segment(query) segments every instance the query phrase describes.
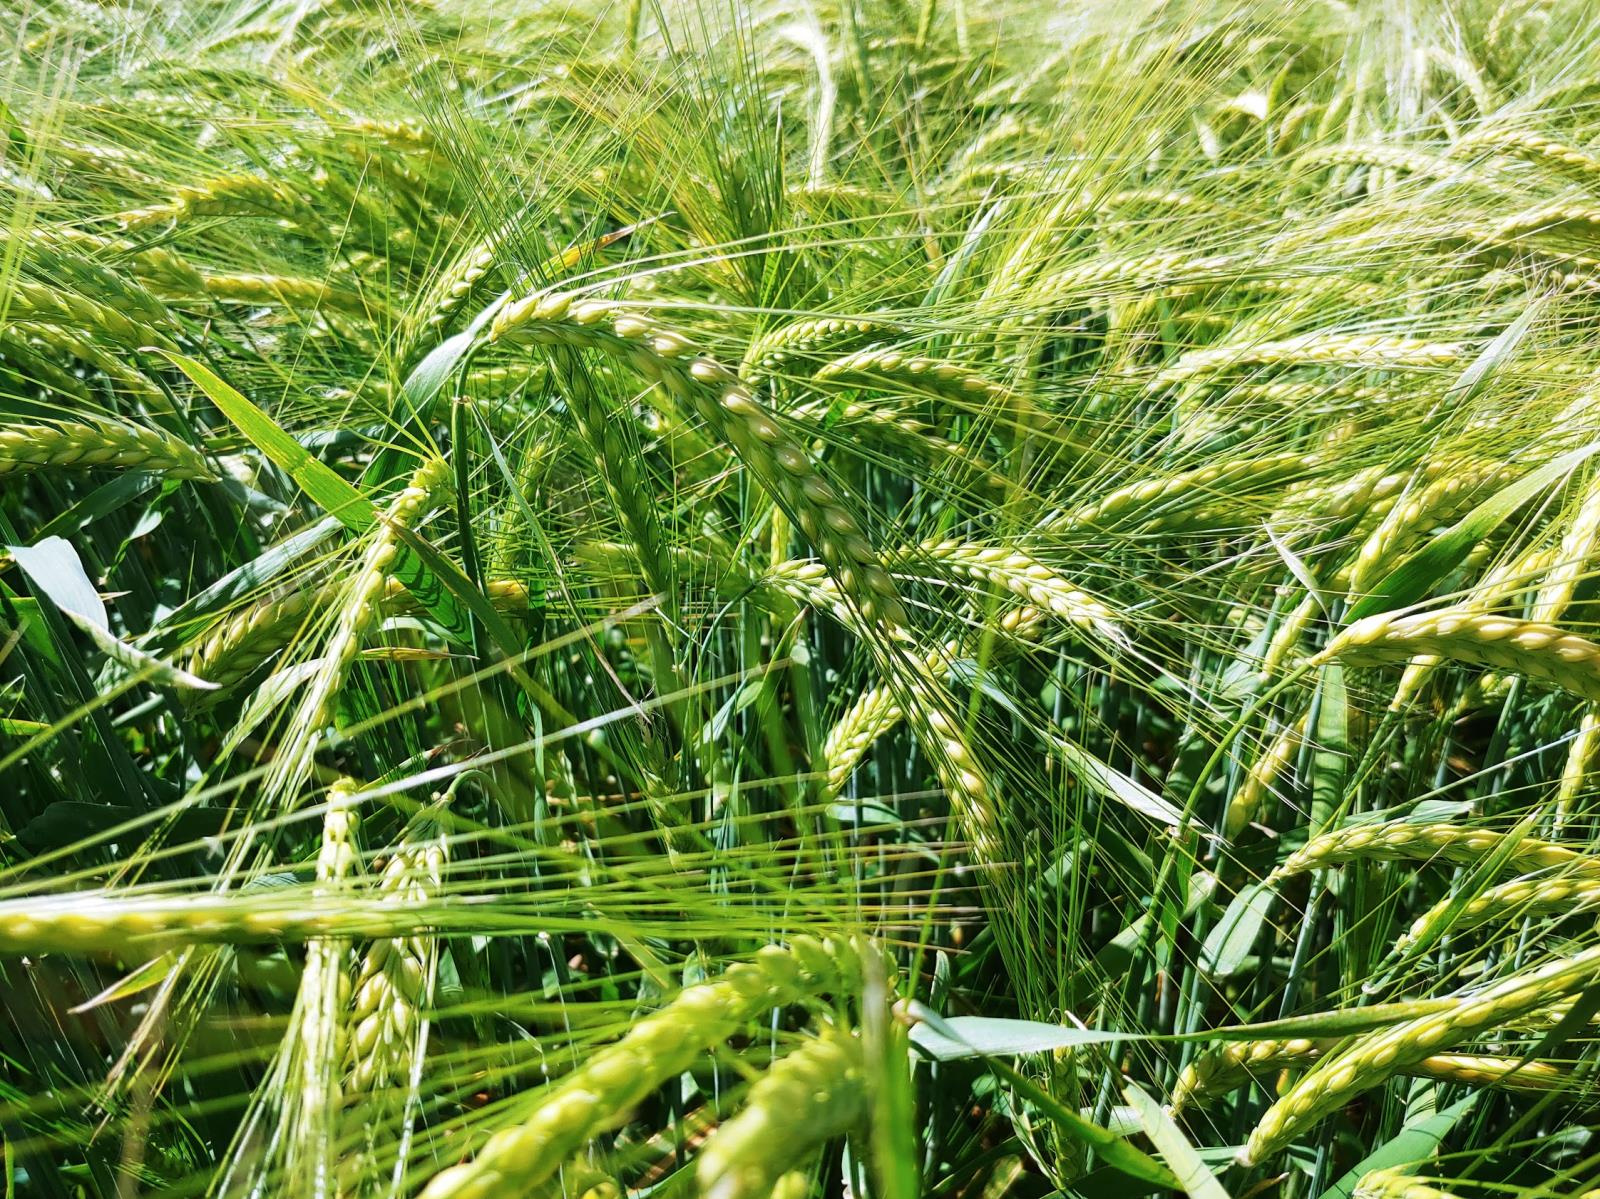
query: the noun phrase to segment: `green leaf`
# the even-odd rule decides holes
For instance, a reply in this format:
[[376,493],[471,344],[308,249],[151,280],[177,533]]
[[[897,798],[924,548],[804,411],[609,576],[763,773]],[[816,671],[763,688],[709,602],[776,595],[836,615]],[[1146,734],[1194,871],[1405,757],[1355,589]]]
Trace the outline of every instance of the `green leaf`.
[[1331,661],[1320,668],[1318,705],[1311,762],[1312,828],[1320,829],[1342,805],[1348,766],[1348,699],[1343,666]]
[[[11,588],[0,582],[0,592],[5,598],[5,604],[0,606],[0,617],[7,616],[9,607],[18,623],[22,642],[43,659],[59,667],[62,663],[59,653],[40,609],[38,600],[30,596],[26,597],[16,595]],[[9,637],[12,630],[6,627],[4,620],[0,620],[0,632]]]
[[1104,798],[1113,800],[1152,820],[1170,827],[1179,827],[1184,820],[1180,810],[1134,779],[1118,771],[1065,737],[1052,737],[1052,745],[1082,782]]
[[306,495],[358,536],[369,529],[378,514],[372,502],[302,446],[263,411],[198,360],[176,352],[160,351],[190,378],[234,425],[274,463],[291,477]]
[[172,610],[145,636],[146,645],[163,646],[175,643],[194,632],[192,624],[204,616],[228,607],[250,595],[280,575],[288,566],[332,536],[341,526],[336,517],[325,517],[268,549],[249,562],[231,571]]
[[[345,480],[313,456],[254,404],[199,362],[180,354],[166,353],[185,372],[267,457],[292,477],[309,497],[359,537],[383,518],[374,504]],[[470,639],[470,623],[450,588],[441,587],[434,574],[406,549],[403,538],[402,550],[390,570],[454,641],[465,644]]]
[[1162,1107],[1136,1084],[1129,1082],[1123,1086],[1124,1096],[1137,1115],[1141,1125],[1162,1159],[1177,1177],[1183,1190],[1193,1199],[1229,1199],[1228,1193],[1221,1185],[1186,1137]]
[[164,479],[158,474],[139,470],[123,474],[96,489],[83,498],[62,511],[33,533],[35,543],[51,536],[75,534],[102,517],[121,510],[140,496],[162,485]]
[[146,676],[159,684],[184,690],[211,691],[219,689],[217,685],[161,660],[121,640],[107,628],[78,613],[63,609],[63,613],[84,631],[109,658],[135,673]]
[[1348,610],[1346,619],[1350,624],[1372,615],[1413,605],[1426,597],[1432,587],[1454,570],[1496,527],[1531,498],[1569,475],[1600,448],[1600,441],[1568,453],[1500,490],[1404,561]]
[[1092,1148],[1106,1164],[1136,1179],[1170,1189],[1181,1189],[1181,1184],[1176,1176],[1147,1154],[1118,1137],[1114,1132],[1094,1123],[1058,1100],[1029,1079],[999,1060],[988,1058],[990,1067],[1031,1103],[1066,1136]]
[[215,690],[217,686],[160,660],[120,640],[110,629],[108,612],[97,591],[84,570],[76,550],[61,537],[47,537],[34,546],[11,546],[7,548],[34,586],[55,604],[62,614],[89,636],[106,655],[125,667],[164,685],[190,690]]
[[1442,1140],[1478,1100],[1479,1094],[1472,1094],[1444,1110],[1404,1126],[1402,1130],[1360,1161],[1320,1195],[1318,1199],[1349,1199],[1362,1177],[1373,1171],[1416,1162],[1432,1154]]
[[922,1021],[913,1028],[910,1040],[924,1053],[940,1061],[952,1061],[984,1056],[1038,1053],[1079,1046],[1125,1041],[1137,1038],[1132,1034],[1105,1032],[1049,1023],[1007,1018],[953,1017],[933,1018],[930,1012],[918,1005],[915,1011]]
[[33,546],[7,546],[8,550],[34,587],[64,613],[73,613],[102,629],[109,628],[108,612],[95,586],[89,579],[73,546],[59,536],[45,537]]
[[1238,972],[1254,946],[1277,898],[1273,889],[1259,882],[1247,885],[1239,890],[1218,922],[1211,930],[1203,944],[1199,960],[1200,970],[1215,978],[1226,978]]

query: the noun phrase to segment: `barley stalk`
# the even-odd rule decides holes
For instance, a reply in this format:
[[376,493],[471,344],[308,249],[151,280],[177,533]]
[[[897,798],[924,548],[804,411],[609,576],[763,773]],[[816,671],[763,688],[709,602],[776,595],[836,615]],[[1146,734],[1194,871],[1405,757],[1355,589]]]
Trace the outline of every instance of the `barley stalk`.
[[56,423],[15,425],[0,431],[0,476],[50,468],[75,468],[120,467],[130,469],[156,471],[176,479],[213,481],[217,478],[199,452],[164,431],[107,420],[75,420]]
[[774,1063],[750,1088],[742,1110],[716,1130],[697,1156],[695,1176],[700,1193],[708,1199],[768,1199],[781,1177],[818,1145],[855,1127],[865,1115],[866,1101],[863,1054],[857,1037],[837,1033],[815,1037]]
[[1594,947],[1505,979],[1478,992],[1460,997],[1451,1008],[1386,1028],[1327,1058],[1294,1085],[1262,1116],[1237,1159],[1244,1165],[1256,1165],[1275,1155],[1301,1131],[1397,1073],[1432,1056],[1436,1050],[1468,1040],[1536,1008],[1545,1007],[1593,985],[1600,972],[1600,947]]
[[[1359,861],[1396,861],[1445,862],[1458,865],[1476,865],[1506,845],[1509,835],[1491,830],[1438,823],[1388,822],[1352,825],[1318,835],[1288,857],[1270,876],[1273,880]],[[1522,837],[1501,864],[1505,870],[1523,873],[1546,868],[1558,868],[1600,879],[1600,859],[1553,843]]]
[[732,965],[719,979],[687,988],[661,1010],[635,1023],[620,1041],[593,1054],[559,1082],[539,1093],[530,1111],[518,1123],[493,1134],[470,1163],[451,1167],[434,1176],[423,1192],[424,1199],[483,1199],[525,1192],[551,1176],[563,1160],[595,1136],[626,1121],[632,1108],[665,1082],[686,1069],[705,1048],[721,1043],[756,1016],[819,992],[852,990],[858,983],[860,950],[848,940],[821,941],[797,936],[787,949],[767,947],[748,962]]

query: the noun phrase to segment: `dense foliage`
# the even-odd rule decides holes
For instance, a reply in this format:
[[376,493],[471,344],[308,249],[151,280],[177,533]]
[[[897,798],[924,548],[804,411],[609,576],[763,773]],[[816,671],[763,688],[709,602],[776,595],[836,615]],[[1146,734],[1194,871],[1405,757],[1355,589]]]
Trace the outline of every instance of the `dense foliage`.
[[1600,639],[1600,14],[1582,0],[1194,0],[565,5],[454,0],[25,0],[5,7],[0,127],[0,1178],[11,1196],[917,1196],[1558,1197],[1599,1192]]

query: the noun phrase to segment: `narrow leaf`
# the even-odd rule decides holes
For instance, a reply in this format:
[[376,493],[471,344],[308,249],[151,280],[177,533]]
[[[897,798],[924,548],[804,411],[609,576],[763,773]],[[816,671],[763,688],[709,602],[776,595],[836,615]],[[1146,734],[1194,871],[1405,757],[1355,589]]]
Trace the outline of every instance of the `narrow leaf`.
[[1004,1018],[970,1017],[946,1017],[937,1022],[925,1019],[913,1028],[910,1040],[924,1053],[942,1062],[991,1055],[1008,1055],[1046,1052],[1077,1046],[1125,1041],[1134,1038],[1129,1034],[1097,1031],[1050,1023]]
[[309,497],[353,532],[359,534],[367,531],[376,515],[374,505],[350,484],[310,453],[262,410],[200,362],[183,354],[161,351],[193,381],[228,419],[277,466],[288,474]]
[[1479,1095],[1474,1094],[1439,1112],[1404,1126],[1400,1132],[1362,1159],[1320,1195],[1319,1199],[1349,1199],[1361,1179],[1370,1172],[1419,1161],[1432,1154],[1446,1135],[1477,1102]]
[[1184,1134],[1156,1101],[1134,1083],[1124,1084],[1124,1096],[1137,1115],[1141,1126],[1162,1159],[1177,1177],[1183,1190],[1193,1199],[1229,1199],[1228,1193],[1221,1185]]
[[1600,448],[1600,441],[1568,453],[1496,493],[1404,561],[1348,609],[1347,620],[1351,624],[1367,616],[1410,606],[1425,598],[1432,587],[1456,568],[1487,536],[1524,503],[1569,475]]
[[1211,930],[1202,947],[1199,962],[1201,970],[1214,978],[1226,978],[1239,971],[1259,937],[1262,927],[1269,917],[1277,896],[1272,888],[1258,882],[1249,884],[1239,890],[1218,922]]

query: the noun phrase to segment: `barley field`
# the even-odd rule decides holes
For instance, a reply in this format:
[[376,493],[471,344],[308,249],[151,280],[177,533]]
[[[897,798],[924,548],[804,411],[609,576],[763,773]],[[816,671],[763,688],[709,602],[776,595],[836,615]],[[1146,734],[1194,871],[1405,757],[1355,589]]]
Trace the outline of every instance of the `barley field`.
[[622,0],[6,0],[0,36],[0,1150],[2,1199],[501,1199],[1600,1199],[1600,9],[1585,0]]

